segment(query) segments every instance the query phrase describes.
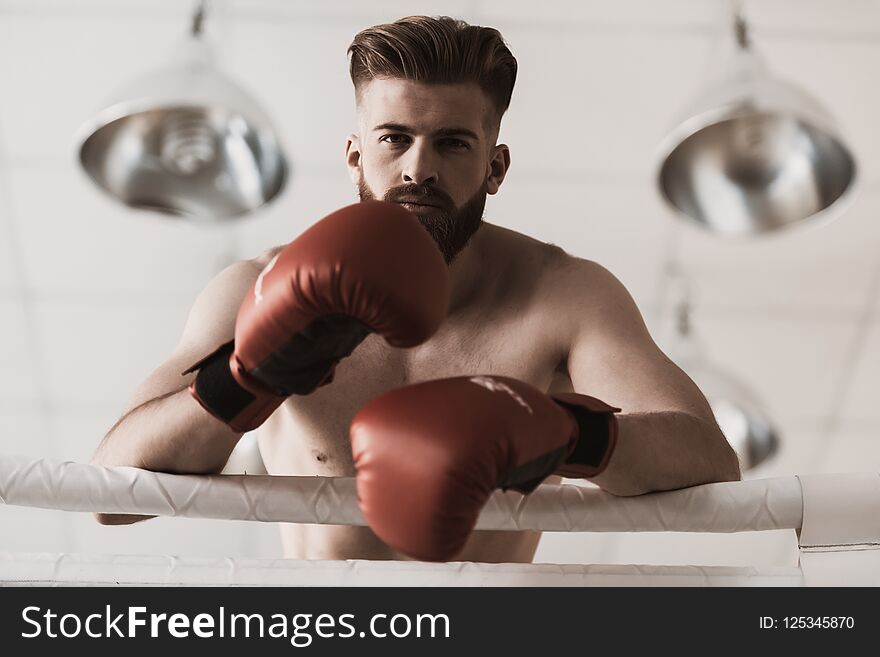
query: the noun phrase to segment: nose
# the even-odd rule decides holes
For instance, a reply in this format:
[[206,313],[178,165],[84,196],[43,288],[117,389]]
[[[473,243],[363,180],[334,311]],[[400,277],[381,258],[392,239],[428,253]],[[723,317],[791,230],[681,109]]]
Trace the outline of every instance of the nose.
[[424,142],[416,141],[407,151],[402,170],[402,179],[404,183],[427,184],[436,184],[438,180],[438,173],[436,163],[430,145]]

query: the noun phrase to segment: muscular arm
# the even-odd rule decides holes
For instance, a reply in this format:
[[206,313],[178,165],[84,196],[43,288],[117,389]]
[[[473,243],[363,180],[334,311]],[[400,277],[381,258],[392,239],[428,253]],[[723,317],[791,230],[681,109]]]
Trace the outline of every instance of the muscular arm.
[[[271,253],[256,260],[239,262],[229,266],[212,280],[197,298],[189,315],[180,341],[171,357],[154,371],[138,388],[121,417],[104,438],[92,459],[93,463],[115,466],[123,465],[174,473],[212,473],[221,471],[242,434],[237,433],[205,411],[191,396],[187,388],[195,374],[181,375],[183,371],[222,344],[232,339],[236,315],[241,302]],[[97,519],[104,524],[125,524],[147,519],[143,516],[117,514],[97,514]]]
[[654,491],[676,489],[710,482],[739,480],[741,476],[737,457],[717,425],[708,402],[693,381],[661,351],[653,341],[633,300],[622,284],[605,269],[593,262],[576,260],[565,279],[564,292],[569,301],[565,325],[569,327],[567,369],[575,392],[594,396],[620,408],[618,444],[606,470],[591,481],[616,495],[636,495]]

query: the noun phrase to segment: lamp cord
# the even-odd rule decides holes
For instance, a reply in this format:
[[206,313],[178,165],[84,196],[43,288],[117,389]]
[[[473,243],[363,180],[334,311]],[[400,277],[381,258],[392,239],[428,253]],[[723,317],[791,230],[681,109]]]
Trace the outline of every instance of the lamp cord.
[[732,9],[734,24],[734,30],[736,42],[741,49],[746,50],[750,49],[751,43],[748,25],[745,17],[744,4],[742,0],[732,0]]
[[207,0],[199,0],[196,5],[192,18],[191,29],[191,33],[193,37],[197,38],[201,37],[203,31],[203,27],[207,6]]

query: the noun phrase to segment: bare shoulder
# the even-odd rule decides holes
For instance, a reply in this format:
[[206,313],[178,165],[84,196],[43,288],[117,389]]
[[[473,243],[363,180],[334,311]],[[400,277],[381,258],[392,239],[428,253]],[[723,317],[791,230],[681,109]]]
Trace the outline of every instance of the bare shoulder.
[[[503,227],[486,223],[484,227],[484,240],[491,245],[490,252],[494,254],[499,260],[514,264],[516,273],[530,279],[536,284],[548,276],[554,276],[557,269],[565,260],[572,258],[564,250],[555,244],[544,242],[525,234]],[[498,253],[503,257],[498,258]]]
[[197,297],[191,309],[183,330],[177,350],[188,354],[212,351],[216,346],[232,339],[235,321],[240,304],[263,270],[282,247],[272,247],[250,259],[239,260],[227,266],[210,280]]
[[561,339],[567,343],[577,335],[600,333],[613,326],[627,326],[628,331],[643,332],[644,324],[641,313],[624,283],[607,268],[594,260],[576,257],[560,249],[549,256],[542,277],[541,312],[553,317]]
[[495,251],[504,253],[510,261],[515,262],[518,271],[524,273],[537,284],[545,300],[564,299],[582,304],[585,300],[608,302],[616,299],[622,303],[632,299],[622,282],[608,269],[598,262],[572,255],[558,245],[542,241],[516,231],[487,223],[487,241],[491,242]]
[[511,247],[537,254],[564,253],[563,249],[551,243],[545,242],[528,235],[519,232],[512,229],[485,222],[481,231],[487,237],[494,243],[507,247]]
[[556,261],[553,272],[556,277],[555,281],[563,291],[580,299],[586,297],[594,299],[601,299],[605,302],[616,298],[629,297],[629,293],[622,282],[606,267],[595,261],[574,256],[564,252]]
[[610,343],[624,344],[633,349],[640,345],[648,348],[654,345],[643,316],[633,297],[622,281],[603,265],[591,260],[569,257],[559,281],[560,296],[556,298],[558,309],[555,314],[563,319],[569,341],[573,344],[579,340],[591,343],[597,348],[608,349]]

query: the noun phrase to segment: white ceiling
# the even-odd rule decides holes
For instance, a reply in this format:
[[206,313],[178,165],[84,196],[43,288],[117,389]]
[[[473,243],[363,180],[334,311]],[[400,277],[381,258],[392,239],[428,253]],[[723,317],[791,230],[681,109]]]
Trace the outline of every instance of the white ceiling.
[[277,203],[234,226],[206,228],[127,209],[100,194],[76,167],[73,144],[77,128],[125,82],[167,60],[186,32],[191,3],[177,0],[0,0],[0,327],[5,376],[0,379],[0,414],[7,428],[0,450],[87,459],[135,386],[173,347],[193,297],[222,264],[289,240],[318,217],[355,199],[341,160],[344,139],[353,126],[353,102],[344,51],[356,30],[412,13],[448,14],[501,29],[519,60],[520,74],[501,137],[511,147],[513,166],[501,193],[487,205],[487,218],[605,264],[627,284],[662,343],[671,298],[663,271],[674,256],[694,279],[696,329],[711,358],[754,388],[781,428],[785,445],[777,458],[751,475],[880,468],[878,383],[880,379],[880,130],[876,129],[880,108],[880,1],[762,0],[745,3],[756,43],[775,71],[821,98],[839,122],[858,159],[860,181],[851,207],[836,222],[756,241],[724,242],[677,221],[660,203],[652,183],[656,143],[725,51],[727,4],[709,0],[528,1],[494,0],[345,2],[341,1],[233,0],[218,3],[206,26],[220,42],[221,63],[261,101],[275,120],[294,168],[292,182]]

